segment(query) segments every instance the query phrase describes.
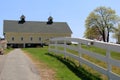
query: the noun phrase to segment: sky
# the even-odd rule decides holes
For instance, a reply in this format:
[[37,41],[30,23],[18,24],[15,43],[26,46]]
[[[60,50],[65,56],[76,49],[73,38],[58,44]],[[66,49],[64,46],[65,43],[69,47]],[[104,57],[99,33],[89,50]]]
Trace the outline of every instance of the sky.
[[[54,20],[52,21],[57,22],[67,22],[70,27],[72,31],[73,32],[72,37],[81,38],[83,38],[85,30],[85,21],[88,16],[89,16],[90,12],[91,12],[98,7],[102,6],[109,7],[116,11],[116,14],[120,16],[120,0],[1,0],[0,3],[1,3],[0,6],[0,37],[3,37],[3,20],[20,20],[20,17],[22,14],[26,16],[26,21],[47,21],[48,17],[51,16],[52,16]],[[112,39],[109,40],[114,41],[114,38],[113,40],[111,36],[110,38]]]

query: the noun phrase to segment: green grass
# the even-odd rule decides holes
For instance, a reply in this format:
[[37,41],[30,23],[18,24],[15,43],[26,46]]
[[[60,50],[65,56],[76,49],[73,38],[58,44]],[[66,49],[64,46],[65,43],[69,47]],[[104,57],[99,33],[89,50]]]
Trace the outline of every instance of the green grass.
[[8,54],[9,52],[13,50],[13,48],[7,48],[5,49],[4,50],[4,55]]
[[68,59],[64,59],[63,57],[59,55],[59,56],[52,53],[48,53],[48,47],[43,47],[45,48],[26,48],[22,50],[26,51],[31,55],[38,60],[42,61],[43,62],[50,68],[54,69],[55,73],[56,73],[55,78],[55,80],[100,80],[100,78],[98,78],[99,75],[96,76],[90,73],[88,72],[90,71],[86,71],[82,66],[78,66],[72,61]]
[[[82,48],[96,53],[101,55],[106,56],[106,50],[104,49],[93,46],[91,46],[81,45]],[[107,63],[106,63],[95,58],[89,56],[85,54],[82,54],[82,58],[83,57],[88,60],[104,68],[107,68]],[[120,52],[111,51],[111,56],[113,59],[120,60]],[[112,71],[120,75],[120,67],[112,66]],[[84,67],[84,68],[94,74],[94,71],[96,71],[90,68],[86,65],[82,67]],[[76,55],[80,55],[79,54],[77,51],[66,49],[67,51],[72,53]],[[107,80],[107,77],[104,75],[100,75],[100,76],[103,80]],[[75,46],[75,47],[78,45],[72,45],[70,46]],[[75,60],[74,59],[70,59],[73,60],[75,63]],[[79,63],[78,62],[78,64],[79,64]],[[95,72],[95,74],[96,74],[96,73]],[[99,74],[99,73],[98,72],[98,74]]]
[[[104,49],[93,46],[89,46],[83,45],[81,47],[84,49],[94,52],[101,55],[106,56],[106,50]],[[82,54],[82,58],[83,57],[88,60],[104,68],[107,68],[107,63],[104,62],[97,59],[84,54]],[[111,56],[113,59],[120,60],[120,52],[111,51],[110,54],[111,52]],[[120,67],[112,66],[112,71],[120,75]],[[74,53],[72,54],[77,54],[75,53]]]
[[[97,48],[99,47],[89,46],[89,47],[85,45],[82,45],[82,48],[89,50],[93,52],[95,52],[101,55],[107,56],[106,55],[106,50],[105,49]],[[120,52],[111,51],[111,57],[115,59],[120,60]]]

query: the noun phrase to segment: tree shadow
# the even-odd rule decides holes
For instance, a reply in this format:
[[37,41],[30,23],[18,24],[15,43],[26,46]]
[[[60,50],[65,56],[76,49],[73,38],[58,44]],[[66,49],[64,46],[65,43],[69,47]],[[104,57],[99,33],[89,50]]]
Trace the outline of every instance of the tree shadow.
[[82,66],[78,66],[72,61],[68,59],[66,59],[58,55],[53,54],[49,53],[46,53],[46,55],[50,56],[55,58],[67,66],[68,68],[69,69],[77,76],[82,80],[102,80],[102,79],[98,77],[100,76],[97,76],[93,74],[92,74],[88,71],[85,70]]

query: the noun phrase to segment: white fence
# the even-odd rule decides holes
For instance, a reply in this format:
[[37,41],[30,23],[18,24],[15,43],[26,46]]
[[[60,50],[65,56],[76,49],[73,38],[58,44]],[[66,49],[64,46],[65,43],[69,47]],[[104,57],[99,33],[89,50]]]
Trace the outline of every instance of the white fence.
[[[112,66],[116,66],[120,68],[120,61],[115,59],[111,58],[111,51],[120,52],[120,45],[116,44],[101,42],[96,41],[92,40],[85,39],[71,38],[56,38],[49,40],[52,42],[49,45],[49,51],[52,52],[57,53],[64,54],[65,58],[66,56],[70,57],[74,58],[74,59],[79,61],[82,64],[86,64],[88,66],[101,73],[107,75],[109,80],[120,80],[120,75],[116,74],[117,73],[112,72]],[[88,50],[81,47],[81,44],[84,44],[89,46],[90,45],[101,48],[106,50],[106,56],[101,55],[94,52]],[[82,58],[82,54],[86,54],[90,56],[91,57],[95,58],[106,63],[107,63],[107,69],[103,68],[104,67],[99,66],[96,64],[87,60],[83,57]],[[76,51],[80,54],[78,55],[76,55],[71,53],[66,50],[67,49],[68,49]],[[66,44],[70,42],[74,42],[77,43],[77,46],[72,46]],[[57,47],[62,47],[65,48],[61,50]],[[65,44],[59,44],[59,42],[63,42]]]

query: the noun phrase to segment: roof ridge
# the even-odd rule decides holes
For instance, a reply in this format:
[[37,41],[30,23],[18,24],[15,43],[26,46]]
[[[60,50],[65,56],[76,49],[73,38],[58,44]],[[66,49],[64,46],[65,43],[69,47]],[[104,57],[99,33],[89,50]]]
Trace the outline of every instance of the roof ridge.
[[[3,20],[5,21],[16,22],[20,20],[18,20]],[[48,22],[46,21],[25,21],[28,22]],[[66,22],[61,22],[53,21],[54,24],[54,22],[57,23],[68,23]]]

